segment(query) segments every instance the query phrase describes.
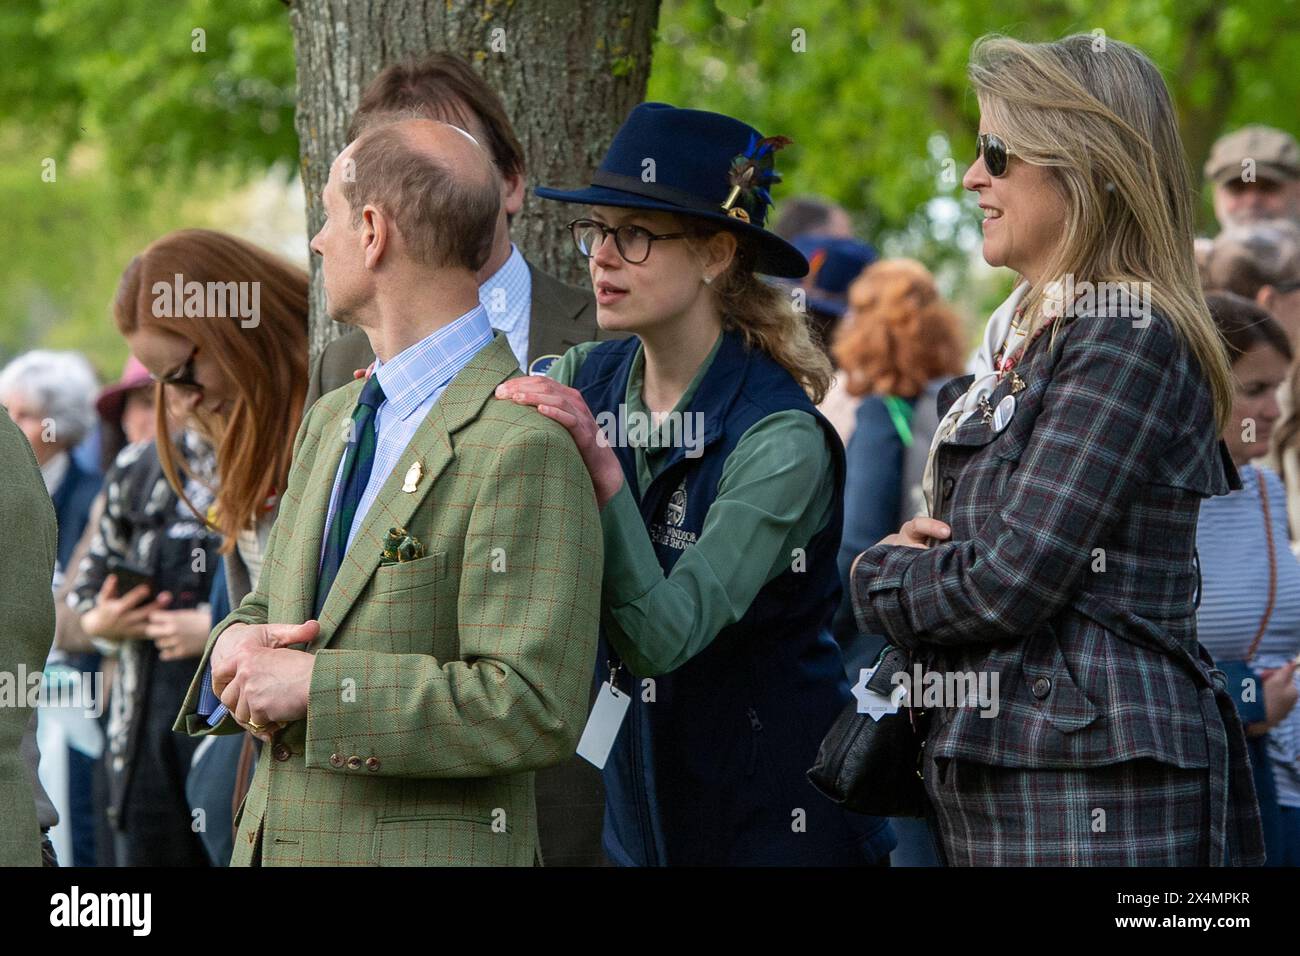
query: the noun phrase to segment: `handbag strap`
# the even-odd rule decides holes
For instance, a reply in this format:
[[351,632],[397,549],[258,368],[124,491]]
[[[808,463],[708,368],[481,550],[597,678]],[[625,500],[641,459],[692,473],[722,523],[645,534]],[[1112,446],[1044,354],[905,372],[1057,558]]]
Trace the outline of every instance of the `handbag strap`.
[[1269,571],[1269,586],[1267,604],[1257,632],[1245,656],[1247,662],[1252,660],[1265,633],[1274,607],[1276,594],[1277,564],[1271,522],[1271,514],[1265,477],[1262,471],[1256,469],[1261,504],[1263,513],[1268,551]]

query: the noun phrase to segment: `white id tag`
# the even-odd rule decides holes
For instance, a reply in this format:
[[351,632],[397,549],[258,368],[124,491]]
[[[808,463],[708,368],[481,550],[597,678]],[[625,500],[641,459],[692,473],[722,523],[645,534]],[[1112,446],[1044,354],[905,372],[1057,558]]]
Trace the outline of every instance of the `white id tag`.
[[888,698],[868,689],[867,684],[875,673],[876,667],[860,669],[859,681],[852,687],[852,692],[857,701],[857,713],[870,715],[877,722],[881,717],[898,713],[902,702],[908,692],[905,685],[897,685]]
[[602,686],[578,744],[576,754],[600,769],[604,767],[630,705],[630,697],[606,681]]

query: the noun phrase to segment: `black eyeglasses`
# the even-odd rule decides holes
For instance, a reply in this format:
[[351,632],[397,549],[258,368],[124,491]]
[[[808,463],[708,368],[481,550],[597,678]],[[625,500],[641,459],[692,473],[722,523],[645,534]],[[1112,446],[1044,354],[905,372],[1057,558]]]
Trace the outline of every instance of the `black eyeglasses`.
[[1273,284],[1272,288],[1277,292],[1281,294],[1288,294],[1296,291],[1300,291],[1300,279],[1295,280],[1291,280]]
[[1013,153],[1004,141],[995,134],[987,133],[977,135],[977,160],[982,154],[986,168],[991,176],[997,178],[1006,174],[1008,166],[1008,159]]
[[160,377],[150,372],[150,378],[156,382],[165,385],[202,391],[203,387],[194,376],[195,357],[200,348],[196,345],[191,352],[183,365],[174,371]]
[[655,234],[641,227],[627,224],[614,228],[588,218],[571,221],[568,226],[577,249],[584,257],[589,258],[602,246],[606,237],[612,232],[619,255],[628,263],[637,264],[644,262],[648,257],[653,241],[683,238],[690,236],[690,232]]

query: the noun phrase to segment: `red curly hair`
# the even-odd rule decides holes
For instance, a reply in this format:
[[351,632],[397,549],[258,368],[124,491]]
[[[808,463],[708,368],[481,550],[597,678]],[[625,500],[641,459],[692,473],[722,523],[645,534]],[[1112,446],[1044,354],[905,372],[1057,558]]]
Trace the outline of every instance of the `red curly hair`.
[[961,326],[957,315],[939,295],[932,274],[920,263],[911,259],[883,259],[866,268],[848,289],[848,307],[835,336],[832,353],[838,367],[846,374],[846,391],[855,396],[873,394],[915,398],[933,378],[961,374],[963,367]]

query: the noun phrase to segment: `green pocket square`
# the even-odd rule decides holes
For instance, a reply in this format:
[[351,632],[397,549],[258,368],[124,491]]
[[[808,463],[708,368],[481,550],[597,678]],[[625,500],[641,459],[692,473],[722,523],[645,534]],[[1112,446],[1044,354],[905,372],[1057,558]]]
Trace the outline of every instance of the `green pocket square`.
[[411,561],[423,557],[425,553],[422,543],[403,528],[392,527],[385,538],[384,545],[381,555],[381,565]]

